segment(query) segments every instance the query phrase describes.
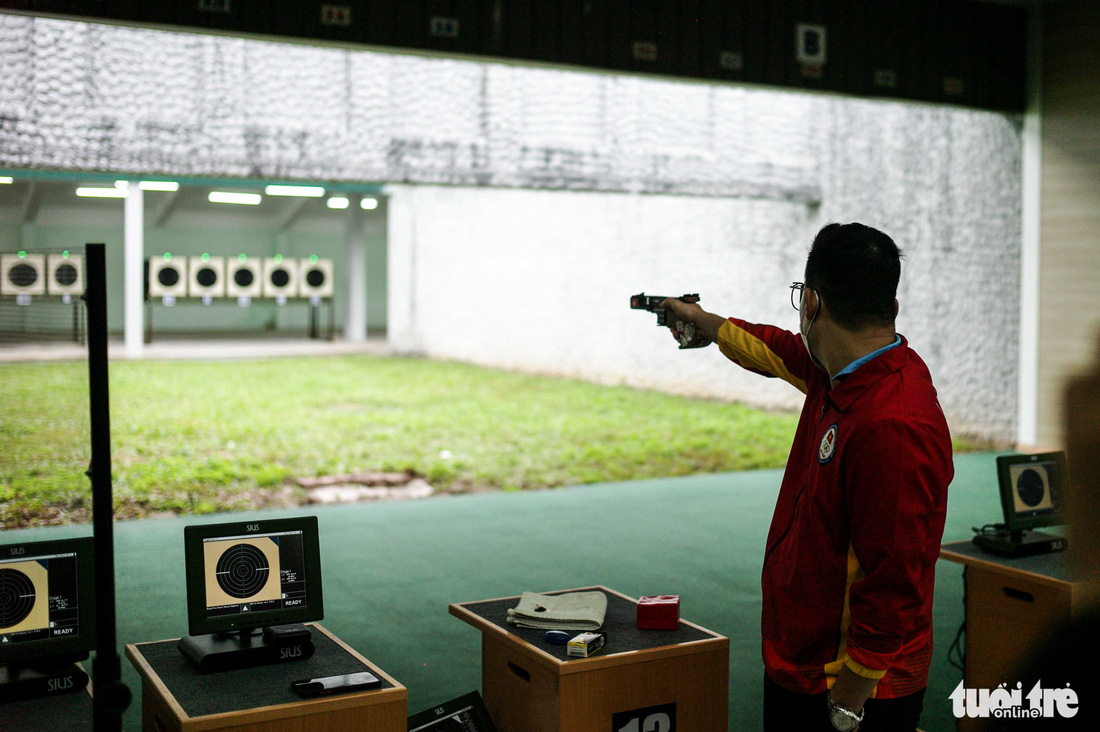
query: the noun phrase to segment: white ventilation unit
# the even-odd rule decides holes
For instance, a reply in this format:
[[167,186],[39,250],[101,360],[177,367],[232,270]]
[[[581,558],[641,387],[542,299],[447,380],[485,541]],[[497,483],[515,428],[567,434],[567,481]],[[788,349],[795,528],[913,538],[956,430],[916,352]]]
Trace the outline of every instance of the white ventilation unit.
[[173,297],[186,297],[188,285],[186,258],[167,256],[157,256],[149,258],[149,296],[154,298]]
[[275,257],[270,257],[264,259],[263,276],[263,294],[264,298],[293,297],[298,297],[298,286],[299,282],[297,260],[291,258]]
[[45,254],[35,254],[19,253],[0,255],[0,295],[46,295],[46,269]]
[[48,254],[47,259],[47,290],[49,295],[60,296],[82,294],[84,290],[83,277],[83,255],[67,254]]
[[257,298],[262,296],[263,290],[263,262],[258,258],[250,257],[227,258],[225,276],[226,296],[232,298]]
[[225,273],[225,257],[203,255],[190,257],[188,268],[189,274],[188,295],[193,298],[206,297],[224,297],[226,292]]
[[299,261],[300,270],[299,295],[304,298],[331,298],[333,294],[333,263],[331,259],[311,257]]

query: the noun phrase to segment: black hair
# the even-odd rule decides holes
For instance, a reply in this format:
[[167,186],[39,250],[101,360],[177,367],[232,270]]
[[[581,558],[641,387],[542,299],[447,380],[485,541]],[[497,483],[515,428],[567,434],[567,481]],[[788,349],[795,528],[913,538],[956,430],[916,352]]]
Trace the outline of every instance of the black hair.
[[894,303],[900,275],[900,261],[904,255],[891,238],[883,232],[859,223],[840,224],[832,223],[822,228],[813,241],[805,267],[805,285],[821,295],[833,319],[846,330],[859,330],[867,327],[892,325],[895,317]]

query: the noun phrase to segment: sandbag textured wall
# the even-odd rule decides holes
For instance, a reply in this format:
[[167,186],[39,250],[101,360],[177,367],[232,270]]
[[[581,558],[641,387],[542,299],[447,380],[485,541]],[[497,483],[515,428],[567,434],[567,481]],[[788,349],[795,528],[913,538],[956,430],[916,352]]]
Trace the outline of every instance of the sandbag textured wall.
[[1014,435],[1020,230],[1020,136],[1018,120],[1005,115],[925,105],[306,46],[38,19],[0,17],[0,166],[205,176],[384,181],[390,186],[389,335],[397,348],[436,356],[747,401],[769,407],[798,407],[797,391],[730,368],[716,351],[683,353],[650,322],[653,316],[627,311],[627,297],[641,290],[667,295],[698,291],[714,311],[797,328],[786,286],[800,277],[812,233],[831,220],[858,220],[885,229],[905,250],[899,328],[929,363],[954,429],[1008,440]]

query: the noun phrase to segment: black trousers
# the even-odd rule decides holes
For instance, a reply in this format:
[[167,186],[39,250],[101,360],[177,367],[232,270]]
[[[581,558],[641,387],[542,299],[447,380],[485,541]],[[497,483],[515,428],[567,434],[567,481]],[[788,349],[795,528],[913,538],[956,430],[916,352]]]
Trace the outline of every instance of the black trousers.
[[[828,717],[825,693],[811,695],[796,693],[783,688],[765,675],[763,712],[765,732],[834,732]],[[923,706],[925,689],[907,696],[891,699],[868,699],[865,705],[864,721],[860,724],[859,732],[915,732]]]

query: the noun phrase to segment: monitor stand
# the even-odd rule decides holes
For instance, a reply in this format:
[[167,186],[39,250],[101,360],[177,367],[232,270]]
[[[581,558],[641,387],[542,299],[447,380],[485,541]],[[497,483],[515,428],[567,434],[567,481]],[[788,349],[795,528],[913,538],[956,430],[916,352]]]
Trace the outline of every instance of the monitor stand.
[[315,648],[307,627],[301,626],[306,632],[289,639],[278,637],[259,628],[222,633],[182,637],[177,644],[178,650],[202,672],[207,673],[281,662],[304,660],[312,656]]
[[15,701],[80,691],[86,689],[88,682],[88,675],[76,662],[69,660],[47,660],[39,662],[15,662],[0,667],[0,702]]
[[1068,547],[1068,541],[1063,537],[1032,531],[1015,531],[1001,534],[977,534],[973,539],[974,544],[992,553],[1012,558],[1016,558],[1063,551]]

